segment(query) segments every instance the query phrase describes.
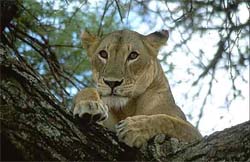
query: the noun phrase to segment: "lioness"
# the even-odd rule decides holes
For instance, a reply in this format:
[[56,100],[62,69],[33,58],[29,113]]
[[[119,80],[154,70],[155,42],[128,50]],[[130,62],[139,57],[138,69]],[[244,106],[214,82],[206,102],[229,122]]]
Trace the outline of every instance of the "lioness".
[[100,123],[111,130],[116,132],[119,139],[128,145],[138,147],[154,136],[162,133],[183,141],[189,141],[201,138],[201,134],[187,121],[184,114],[178,106],[176,105],[169,86],[168,81],[157,59],[157,55],[160,48],[168,40],[168,30],[163,30],[159,32],[155,32],[145,36],[133,31],[125,30],[121,30],[110,33],[102,38],[99,38],[87,32],[83,32],[82,37],[83,46],[86,48],[88,56],[91,62],[94,80],[97,84],[97,88],[87,88],[78,92],[74,99],[74,107],[73,114],[82,117],[89,116],[91,121]]

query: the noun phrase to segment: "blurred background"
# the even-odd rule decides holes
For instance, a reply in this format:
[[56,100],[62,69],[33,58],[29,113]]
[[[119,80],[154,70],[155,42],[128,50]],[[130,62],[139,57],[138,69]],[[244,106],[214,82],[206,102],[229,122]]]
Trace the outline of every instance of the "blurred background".
[[190,122],[200,130],[203,135],[208,135],[214,132],[231,126],[249,120],[249,89],[250,39],[249,35],[250,29],[250,2],[241,0],[186,0],[182,1],[168,0],[71,0],[9,0],[5,2],[1,0],[1,12],[12,12],[6,17],[1,17],[1,26],[10,18],[15,18],[5,28],[1,28],[1,43],[12,57],[21,61],[33,71],[38,73],[56,97],[66,108],[70,109],[72,102],[72,97],[82,88],[94,85],[91,78],[90,64],[87,58],[86,51],[81,46],[80,33],[86,29],[94,34],[102,36],[114,30],[127,29],[133,30],[145,35],[163,28],[169,30],[170,37],[166,45],[162,48],[158,57],[169,80],[176,102],[182,109]]

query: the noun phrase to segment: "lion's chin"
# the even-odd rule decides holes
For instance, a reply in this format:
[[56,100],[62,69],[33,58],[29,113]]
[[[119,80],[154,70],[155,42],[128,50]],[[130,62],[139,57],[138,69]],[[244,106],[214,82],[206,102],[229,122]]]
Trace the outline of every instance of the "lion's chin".
[[125,107],[128,102],[129,98],[128,97],[116,96],[112,95],[110,96],[102,96],[102,99],[105,104],[110,108],[116,109],[120,109],[124,107]]

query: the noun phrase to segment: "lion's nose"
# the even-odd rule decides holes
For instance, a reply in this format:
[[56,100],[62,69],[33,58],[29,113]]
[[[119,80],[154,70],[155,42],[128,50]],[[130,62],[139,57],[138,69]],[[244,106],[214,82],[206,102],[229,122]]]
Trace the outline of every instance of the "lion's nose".
[[111,81],[103,79],[104,83],[108,85],[111,89],[113,89],[118,86],[122,84],[123,80],[123,79],[120,81]]

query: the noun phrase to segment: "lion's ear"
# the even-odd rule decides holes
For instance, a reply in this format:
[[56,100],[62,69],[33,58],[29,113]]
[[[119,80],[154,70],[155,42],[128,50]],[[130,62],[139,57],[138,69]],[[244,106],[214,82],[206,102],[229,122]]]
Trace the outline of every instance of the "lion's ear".
[[90,33],[90,32],[86,30],[82,32],[81,36],[83,47],[88,50],[91,45],[95,43],[98,39],[98,37]]
[[169,37],[169,33],[168,30],[160,30],[162,31],[157,31],[146,36],[147,41],[155,48],[158,50],[159,48],[165,44]]

